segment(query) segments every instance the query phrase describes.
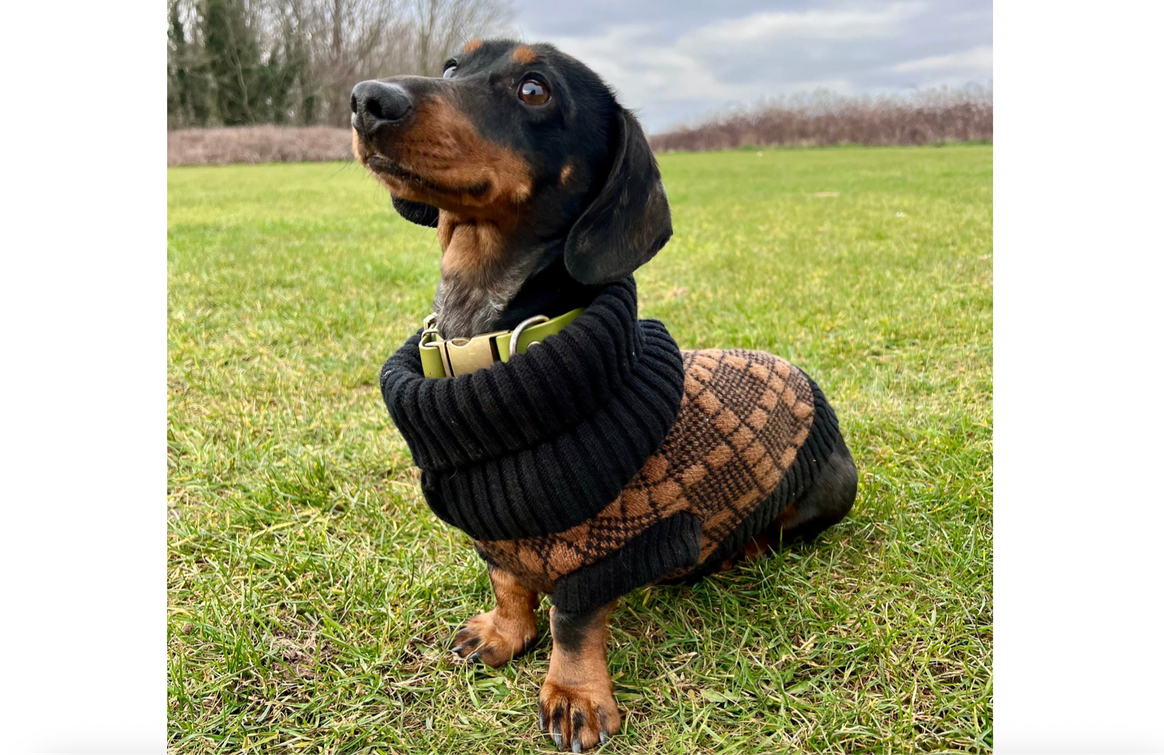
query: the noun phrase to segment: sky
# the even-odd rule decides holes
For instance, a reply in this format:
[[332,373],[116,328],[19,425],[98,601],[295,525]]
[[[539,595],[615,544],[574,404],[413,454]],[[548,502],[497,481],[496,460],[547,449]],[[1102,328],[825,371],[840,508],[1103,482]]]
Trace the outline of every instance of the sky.
[[990,85],[992,81],[992,2],[977,0],[915,0],[836,2],[761,2],[757,0],[641,0],[629,1],[514,0],[517,12],[510,25],[524,42],[550,42],[590,66],[618,91],[621,104],[636,111],[647,132],[659,133],[676,124],[695,121],[712,112],[753,104],[762,98],[827,89],[840,94],[886,94],[941,86]]

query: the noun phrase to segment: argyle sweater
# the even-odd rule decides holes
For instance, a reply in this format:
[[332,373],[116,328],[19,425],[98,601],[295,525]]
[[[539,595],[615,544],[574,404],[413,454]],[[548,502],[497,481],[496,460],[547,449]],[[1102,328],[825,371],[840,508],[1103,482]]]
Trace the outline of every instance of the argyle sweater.
[[630,279],[606,287],[576,320],[525,354],[478,372],[452,378],[424,379],[419,354],[419,333],[409,338],[380,371],[383,397],[421,470],[422,491],[436,516],[470,534],[483,559],[514,574],[527,587],[551,594],[561,610],[586,612],[649,582],[697,579],[715,570],[807,490],[835,447],[840,428],[828,401],[809,377],[785,360],[763,352],[740,350],[680,351],[661,322],[638,319],[635,283]]

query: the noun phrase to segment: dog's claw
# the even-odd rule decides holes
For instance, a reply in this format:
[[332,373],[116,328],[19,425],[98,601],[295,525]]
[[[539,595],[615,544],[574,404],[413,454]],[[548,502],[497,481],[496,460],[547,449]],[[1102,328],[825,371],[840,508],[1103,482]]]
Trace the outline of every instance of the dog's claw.
[[531,630],[518,634],[510,630],[499,629],[494,619],[493,611],[473,618],[469,623],[461,627],[450,641],[452,654],[471,662],[478,662],[496,668],[510,661],[530,644],[532,638],[536,638],[536,630]]
[[558,750],[579,753],[607,743],[619,729],[620,718],[613,698],[582,689],[578,690],[558,686],[551,681],[547,681],[538,697],[539,723],[549,726],[549,731]]

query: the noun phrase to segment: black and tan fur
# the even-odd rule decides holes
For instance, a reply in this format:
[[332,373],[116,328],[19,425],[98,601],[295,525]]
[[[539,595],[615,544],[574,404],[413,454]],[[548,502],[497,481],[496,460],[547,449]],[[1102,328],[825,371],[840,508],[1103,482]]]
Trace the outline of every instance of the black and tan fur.
[[[657,165],[639,124],[592,71],[549,45],[473,40],[447,65],[444,78],[405,77],[359,83],[352,94],[355,155],[390,192],[394,206],[408,220],[436,228],[441,250],[441,277],[434,305],[438,328],[446,339],[513,327],[532,315],[554,316],[588,303],[602,286],[624,278],[655,255],[671,236],[670,212]],[[587,749],[619,730],[620,718],[605,660],[607,625],[614,603],[579,615],[551,609],[552,656],[539,701],[540,722],[561,748]],[[497,601],[496,608],[471,619],[454,635],[455,654],[497,667],[529,648],[536,638],[536,609],[545,586],[491,561],[490,575]],[[755,554],[793,536],[812,537],[847,514],[855,495],[857,473],[842,442],[811,489],[780,513],[767,530],[737,554]],[[518,93],[531,79],[550,94],[545,104],[529,105]]]

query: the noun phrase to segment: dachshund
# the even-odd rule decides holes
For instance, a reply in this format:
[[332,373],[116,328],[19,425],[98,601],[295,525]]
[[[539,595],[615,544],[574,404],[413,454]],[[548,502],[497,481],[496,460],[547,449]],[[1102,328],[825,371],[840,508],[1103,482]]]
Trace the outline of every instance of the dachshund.
[[[672,235],[670,211],[661,175],[642,128],[595,72],[548,44],[473,40],[444,65],[443,77],[404,76],[358,83],[352,93],[353,150],[357,158],[389,192],[394,209],[412,223],[435,228],[441,251],[440,278],[433,307],[436,329],[448,340],[514,328],[534,315],[557,316],[590,303],[604,286],[623,279],[655,256]],[[578,614],[551,608],[552,650],[548,674],[539,696],[539,723],[559,748],[589,749],[619,730],[621,720],[606,663],[607,624],[614,603]],[[501,565],[489,564],[497,607],[468,621],[454,636],[455,654],[497,668],[531,646],[537,635],[535,612],[545,585],[532,585]],[[850,453],[841,441],[812,484],[736,555],[752,555],[794,538],[810,539],[848,514],[856,496],[857,474]]]

